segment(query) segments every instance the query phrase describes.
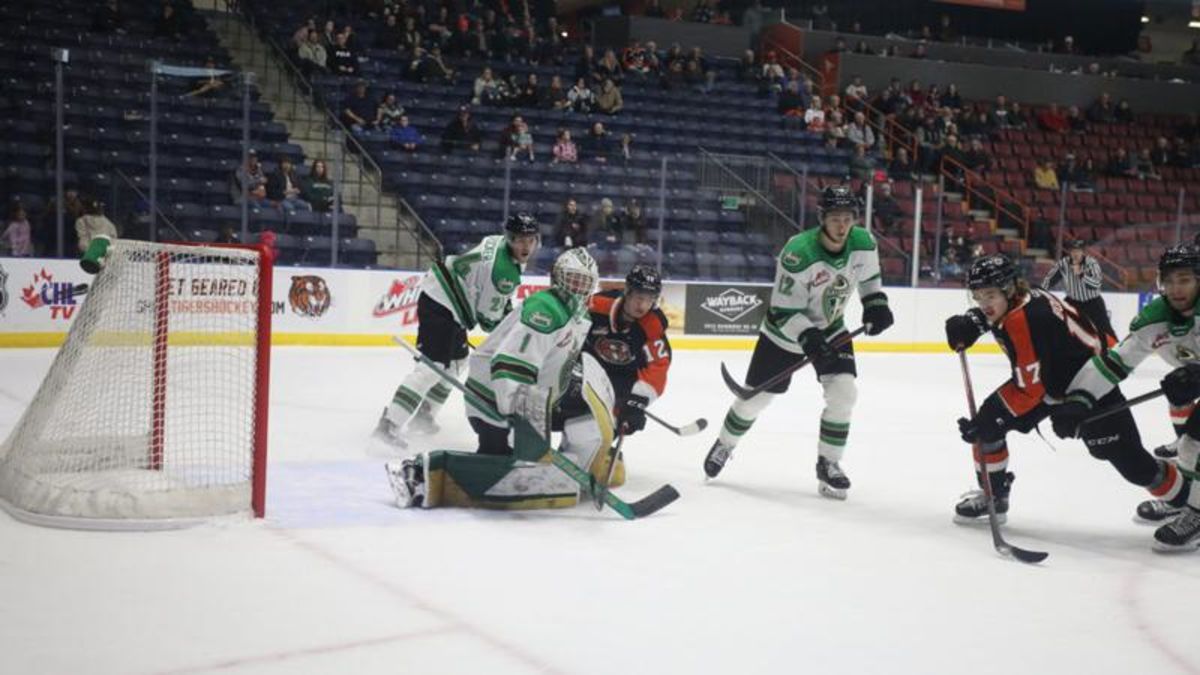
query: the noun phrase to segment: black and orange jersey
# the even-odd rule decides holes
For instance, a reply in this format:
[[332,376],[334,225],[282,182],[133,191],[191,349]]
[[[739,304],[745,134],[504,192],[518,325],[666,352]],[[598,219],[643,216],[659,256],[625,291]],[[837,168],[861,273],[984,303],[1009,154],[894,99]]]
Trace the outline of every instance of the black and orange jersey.
[[592,295],[589,304],[591,326],[583,349],[594,356],[607,372],[619,400],[630,394],[643,396],[652,401],[664,392],[672,356],[670,344],[666,334],[668,320],[660,309],[654,308],[636,322],[630,322],[621,315],[623,296],[620,290],[609,290]]
[[992,332],[1011,363],[1013,376],[994,393],[1013,416],[1019,417],[1031,411],[1045,400],[1052,403],[1064,398],[1071,381],[1091,358],[1111,346],[1111,338],[1101,337],[1087,318],[1049,293],[1034,288],[993,327]]

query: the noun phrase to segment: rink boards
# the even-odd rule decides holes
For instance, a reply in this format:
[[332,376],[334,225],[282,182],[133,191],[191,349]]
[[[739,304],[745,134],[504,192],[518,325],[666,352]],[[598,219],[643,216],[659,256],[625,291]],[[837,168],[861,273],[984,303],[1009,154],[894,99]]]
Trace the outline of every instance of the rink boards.
[[[285,267],[274,269],[272,313],[274,345],[337,346],[386,346],[396,334],[416,334],[416,303],[422,272]],[[0,258],[0,347],[51,347],[61,344],[78,309],[87,298],[74,292],[79,284],[91,284],[92,278],[69,260]],[[771,285],[723,282],[667,282],[660,305],[670,321],[669,335],[674,349],[751,349],[771,291]],[[859,351],[911,352],[946,351],[943,334],[944,318],[970,307],[966,290],[886,288],[897,323],[881,336],[855,340]],[[1113,323],[1121,333],[1150,294],[1104,293]],[[172,298],[191,303],[198,310],[219,315],[229,303],[196,298]],[[516,303],[546,286],[546,277],[527,277],[517,292]],[[847,326],[858,326],[861,312],[860,303],[851,300],[846,311]],[[206,286],[182,283],[175,286],[201,293]],[[603,287],[620,287],[620,280],[605,281]],[[995,344],[986,344],[977,349],[996,351]]]

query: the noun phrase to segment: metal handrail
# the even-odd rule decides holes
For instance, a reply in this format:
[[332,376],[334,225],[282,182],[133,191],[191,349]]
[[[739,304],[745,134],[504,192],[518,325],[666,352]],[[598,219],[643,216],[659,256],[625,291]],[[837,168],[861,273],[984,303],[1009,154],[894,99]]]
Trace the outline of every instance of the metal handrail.
[[[1027,241],[1029,236],[1029,207],[1003,188],[990,183],[983,176],[952,157],[942,156],[938,171],[949,181],[962,185],[969,204],[972,196],[994,207],[998,217],[1003,213],[1009,216],[1018,223],[1023,241]],[[972,182],[987,186],[994,195],[989,197],[977,188],[972,187]],[[962,178],[957,177],[947,168],[947,164],[962,171]],[[1005,202],[1018,206],[1016,211],[1001,203],[1001,196]]]
[[803,230],[803,226],[795,221],[792,217],[785,213],[774,204],[770,199],[748,183],[744,179],[731,169],[714,154],[708,151],[703,146],[698,146],[698,150],[702,156],[710,160],[718,167],[727,174],[732,177],[749,192],[781,217],[789,224],[798,230]]

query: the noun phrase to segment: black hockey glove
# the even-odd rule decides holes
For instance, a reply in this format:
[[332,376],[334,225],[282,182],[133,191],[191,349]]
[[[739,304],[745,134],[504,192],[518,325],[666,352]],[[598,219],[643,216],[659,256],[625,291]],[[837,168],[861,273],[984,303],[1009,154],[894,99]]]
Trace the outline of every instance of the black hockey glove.
[[879,292],[868,295],[862,299],[863,307],[862,321],[866,328],[866,335],[873,336],[879,334],[894,324],[894,317],[888,305],[886,294]]
[[982,442],[992,442],[1002,440],[1014,418],[1004,408],[994,394],[986,399],[974,419],[959,418],[958,423],[960,435],[964,442],[971,444]]
[[977,308],[973,308],[961,315],[954,315],[946,320],[945,325],[948,346],[955,351],[959,351],[967,349],[973,345],[981,335],[988,331],[988,323],[982,311]]
[[1178,407],[1188,405],[1200,397],[1200,364],[1194,363],[1189,363],[1168,373],[1161,381],[1161,387],[1166,397],[1171,404]]
[[630,394],[620,406],[619,416],[621,433],[626,436],[644,429],[646,422],[645,408],[649,402],[648,397]]
[[1091,414],[1093,406],[1090,402],[1090,397],[1078,394],[1072,394],[1061,404],[1053,407],[1050,412],[1052,427],[1057,436],[1064,439],[1074,438],[1078,436],[1082,422]]
[[838,354],[826,340],[821,330],[816,328],[810,328],[799,336],[799,342],[802,349],[814,367],[821,371],[831,371],[838,363]]

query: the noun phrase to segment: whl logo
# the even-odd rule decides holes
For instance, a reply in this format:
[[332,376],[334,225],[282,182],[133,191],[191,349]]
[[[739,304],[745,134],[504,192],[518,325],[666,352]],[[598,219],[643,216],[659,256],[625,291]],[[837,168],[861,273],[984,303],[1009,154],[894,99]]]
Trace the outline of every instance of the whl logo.
[[731,323],[736,321],[764,303],[757,295],[744,292],[735,288],[730,288],[718,294],[706,297],[701,304],[701,308],[719,317],[725,321]]
[[417,274],[403,279],[394,280],[388,291],[377,303],[372,312],[374,317],[381,318],[400,313],[401,325],[415,324],[417,320],[416,313],[417,302],[420,294],[421,277]]
[[41,307],[48,307],[52,319],[70,319],[78,304],[75,298],[75,290],[73,284],[69,282],[55,282],[52,274],[43,269],[34,275],[32,283],[28,286],[22,288],[22,300],[32,309],[37,309]]

